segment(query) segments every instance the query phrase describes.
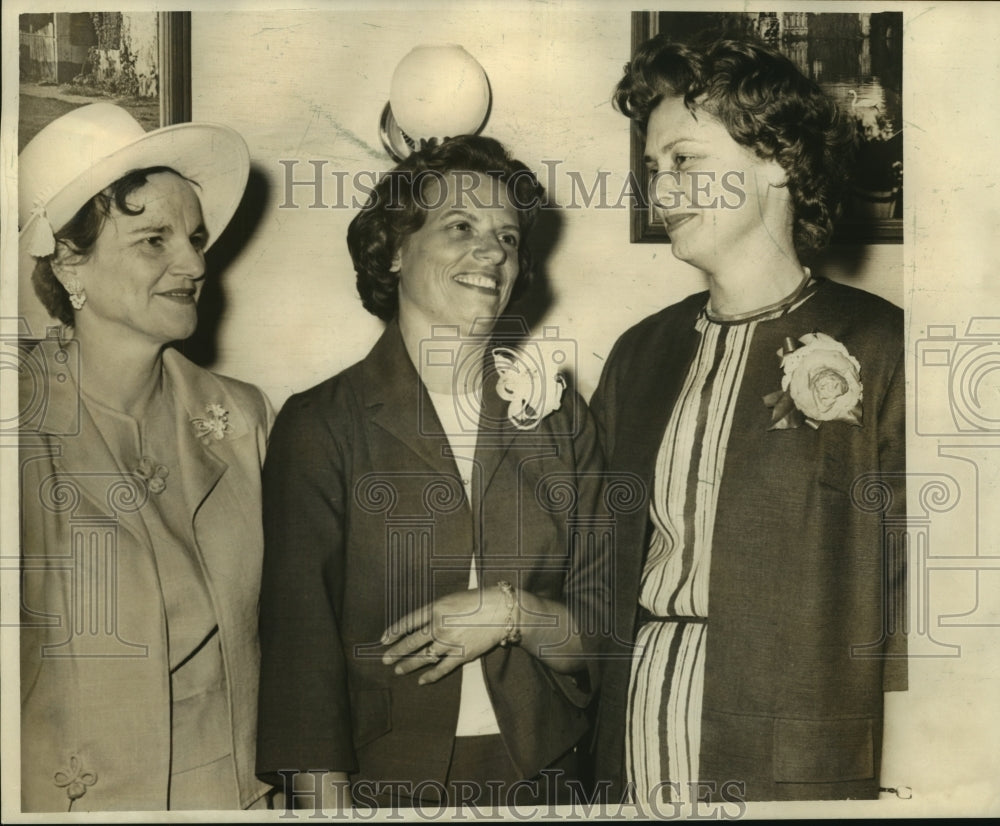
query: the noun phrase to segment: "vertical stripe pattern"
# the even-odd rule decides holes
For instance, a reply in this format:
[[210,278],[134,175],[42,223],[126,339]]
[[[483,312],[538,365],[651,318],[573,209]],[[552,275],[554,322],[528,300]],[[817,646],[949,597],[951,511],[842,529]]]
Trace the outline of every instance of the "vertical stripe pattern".
[[678,621],[650,621],[640,627],[631,675],[626,743],[626,770],[642,805],[654,794],[667,801],[688,799],[689,783],[698,780],[701,715],[707,629],[710,561],[717,498],[735,406],[757,321],[732,325],[711,323],[703,312],[696,323],[700,344],[665,432],[656,461],[653,493],[649,515],[653,530],[641,578],[639,604],[655,617],[678,617]]

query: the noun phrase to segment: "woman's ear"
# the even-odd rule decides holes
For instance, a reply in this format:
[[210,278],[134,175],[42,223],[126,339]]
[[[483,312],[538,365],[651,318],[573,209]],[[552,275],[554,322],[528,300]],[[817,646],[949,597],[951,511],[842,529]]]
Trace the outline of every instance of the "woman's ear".
[[395,273],[400,273],[402,261],[401,250],[397,249],[393,256],[390,267],[390,272]]
[[787,186],[788,181],[787,174],[779,162],[773,159],[766,164],[766,179],[768,184],[773,187],[783,188]]
[[56,247],[50,261],[50,266],[53,273],[59,282],[65,286],[66,282],[76,276],[76,272],[80,257],[74,254],[65,241],[60,240],[56,242]]
[[69,291],[67,285],[72,282],[78,285],[83,283],[81,277],[87,257],[80,254],[76,251],[64,240],[57,240],[55,250],[50,260],[50,267],[55,278]]

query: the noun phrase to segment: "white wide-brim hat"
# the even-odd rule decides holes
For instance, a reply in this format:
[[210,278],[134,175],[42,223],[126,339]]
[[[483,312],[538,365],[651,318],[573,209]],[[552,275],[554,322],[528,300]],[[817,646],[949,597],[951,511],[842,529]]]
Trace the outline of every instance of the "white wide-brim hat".
[[249,174],[249,152],[244,139],[234,130],[224,125],[204,123],[183,123],[147,132],[125,109],[109,103],[95,103],[75,109],[44,127],[19,154],[18,190],[19,212],[20,304],[23,312],[34,293],[30,281],[32,260],[27,256],[42,257],[54,253],[54,233],[63,227],[89,199],[134,169],[168,166],[197,184],[194,188],[200,202],[208,237],[206,248],[218,238],[236,211],[244,192]]

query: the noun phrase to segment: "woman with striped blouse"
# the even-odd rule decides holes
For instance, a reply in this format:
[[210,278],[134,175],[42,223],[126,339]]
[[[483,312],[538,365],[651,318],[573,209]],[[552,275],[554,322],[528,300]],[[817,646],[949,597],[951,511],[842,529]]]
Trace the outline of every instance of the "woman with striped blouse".
[[616,90],[615,103],[644,132],[646,161],[654,174],[651,192],[677,257],[703,270],[709,289],[647,318],[622,336],[610,356],[593,402],[611,473],[630,472],[644,479],[649,502],[616,531],[615,634],[606,653],[596,747],[599,789],[653,808],[667,802],[877,797],[884,691],[905,687],[904,640],[891,621],[901,567],[886,551],[884,523],[903,509],[904,407],[902,312],[895,306],[866,292],[826,280],[802,265],[801,258],[827,243],[847,175],[851,132],[834,103],[787,59],[759,44],[723,40],[702,49],[679,45],[658,36],[640,47]]

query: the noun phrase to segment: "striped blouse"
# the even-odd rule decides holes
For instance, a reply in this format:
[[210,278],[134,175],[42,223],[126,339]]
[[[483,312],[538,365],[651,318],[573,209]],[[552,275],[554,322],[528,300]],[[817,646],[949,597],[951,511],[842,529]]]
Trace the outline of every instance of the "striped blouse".
[[639,605],[654,618],[640,625],[631,671],[626,742],[626,772],[640,805],[656,796],[665,801],[687,801],[696,789],[692,784],[698,781],[702,700],[708,620],[709,576],[717,499],[736,402],[757,324],[795,310],[813,294],[812,284],[792,305],[744,322],[715,322],[702,311],[695,324],[701,340],[667,427],[657,457],[649,517],[653,529],[640,582]]

